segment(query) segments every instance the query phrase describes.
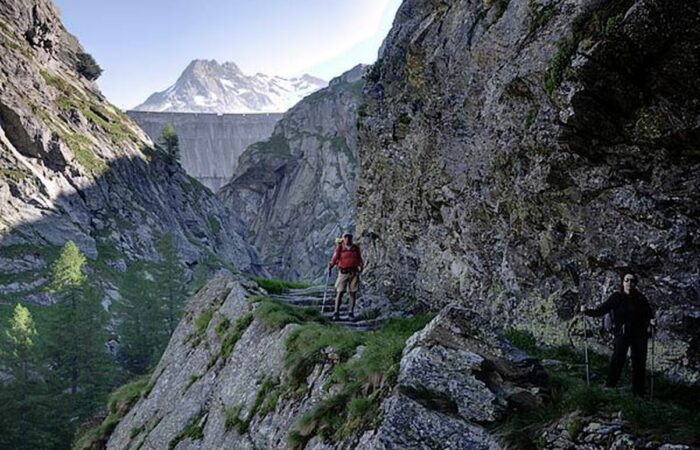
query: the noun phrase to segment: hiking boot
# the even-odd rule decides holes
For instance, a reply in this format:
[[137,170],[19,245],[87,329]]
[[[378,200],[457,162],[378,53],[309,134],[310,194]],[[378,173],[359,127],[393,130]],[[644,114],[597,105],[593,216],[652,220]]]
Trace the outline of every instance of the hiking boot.
[[348,316],[348,318],[350,321],[354,321],[355,319],[354,313],[352,312],[350,312]]
[[340,316],[338,312],[335,312],[332,317],[332,321],[338,321],[340,320]]

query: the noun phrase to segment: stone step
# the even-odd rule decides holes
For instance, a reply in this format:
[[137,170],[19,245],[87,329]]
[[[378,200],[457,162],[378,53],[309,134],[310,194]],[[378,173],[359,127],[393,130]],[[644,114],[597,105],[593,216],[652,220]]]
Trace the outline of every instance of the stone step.
[[[325,304],[323,302],[323,292],[322,288],[315,293],[320,293],[319,297],[312,295],[312,288],[293,290],[287,293],[279,295],[269,295],[271,299],[283,302],[296,307],[317,307],[326,318],[332,319],[334,312],[334,295],[334,291],[329,290]],[[340,316],[340,320],[332,321],[334,324],[355,330],[362,331],[367,331],[375,329],[384,321],[381,319],[368,319],[364,320],[358,317],[351,321],[347,316],[349,305],[346,297],[339,307]]]
[[363,330],[370,330],[375,329],[380,326],[384,321],[380,319],[374,319],[362,320],[356,319],[353,321],[349,320],[346,315],[341,315],[339,320],[331,323],[349,328]]
[[[270,295],[269,297],[274,300],[277,300],[301,306],[312,305],[319,305],[323,303],[323,297],[318,297],[300,296],[294,297],[290,296],[286,295]],[[334,301],[334,295],[332,298],[329,294],[326,299],[326,303]]]
[[[285,295],[295,296],[299,295],[304,296],[312,296],[323,295],[324,289],[323,285],[318,285],[307,288],[294,289],[290,289]],[[334,288],[332,284],[328,284],[328,292],[333,292]]]

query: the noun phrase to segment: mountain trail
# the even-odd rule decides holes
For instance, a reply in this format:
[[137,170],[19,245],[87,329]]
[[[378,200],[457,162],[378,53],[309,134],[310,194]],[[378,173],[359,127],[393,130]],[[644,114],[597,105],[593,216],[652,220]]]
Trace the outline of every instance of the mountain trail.
[[[331,319],[333,315],[335,296],[335,292],[331,283],[329,286],[325,303],[323,302],[324,287],[322,284],[300,289],[290,289],[286,294],[268,295],[270,299],[281,301],[293,306],[300,307],[317,307],[326,318]],[[357,314],[355,320],[351,320],[348,316],[348,305],[349,301],[346,294],[344,297],[340,307],[340,320],[332,322],[340,326],[359,331],[368,331],[376,329],[384,322],[384,318],[366,318],[361,315]],[[358,300],[359,303],[361,296],[361,291]]]

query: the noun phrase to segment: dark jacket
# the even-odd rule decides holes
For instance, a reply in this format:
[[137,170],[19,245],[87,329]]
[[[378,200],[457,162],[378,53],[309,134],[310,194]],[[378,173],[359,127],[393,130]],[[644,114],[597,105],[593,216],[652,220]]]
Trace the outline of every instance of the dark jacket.
[[650,320],[654,317],[654,313],[645,296],[638,291],[634,290],[629,294],[621,292],[615,292],[599,307],[585,310],[585,314],[590,316],[597,317],[602,316],[611,311],[613,314],[613,330],[615,335],[637,336],[646,335]]

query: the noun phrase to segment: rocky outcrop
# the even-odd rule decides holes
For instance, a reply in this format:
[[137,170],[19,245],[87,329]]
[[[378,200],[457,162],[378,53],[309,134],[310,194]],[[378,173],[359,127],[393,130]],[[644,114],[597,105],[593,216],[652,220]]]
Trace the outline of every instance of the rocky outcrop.
[[619,414],[610,416],[599,414],[592,417],[576,411],[561,418],[539,432],[540,448],[547,450],[570,449],[574,450],[594,448],[611,449],[657,448],[661,450],[691,450],[690,446],[679,444],[660,444],[651,439],[629,433],[625,428],[625,422]]
[[[107,449],[150,449],[287,448],[288,435],[303,415],[337,391],[337,379],[331,376],[340,351],[331,345],[312,369],[301,388],[292,393],[281,390],[290,375],[284,362],[290,345],[285,342],[301,325],[291,324],[280,330],[272,330],[259,320],[255,311],[260,306],[246,299],[257,289],[244,279],[220,272],[190,303],[189,309],[174,334],[144,393],[116,427],[107,444]],[[422,449],[443,448],[466,449],[496,449],[501,447],[485,426],[502,420],[507,412],[539,405],[546,396],[546,376],[539,365],[500,337],[479,317],[459,307],[448,307],[407,342],[401,360],[397,384],[381,404],[382,418],[373,429],[355,428],[347,438],[334,442],[320,436],[310,436],[299,446],[308,449]],[[229,340],[230,330],[234,330],[237,340]],[[357,347],[355,355],[361,354],[363,347]],[[226,353],[226,341],[233,345]]]
[[553,2],[517,0],[490,2],[407,0],[401,6],[379,58],[368,77],[366,105],[362,107],[359,140],[361,175],[357,191],[358,227],[370,262],[365,279],[393,299],[415,299],[434,308],[456,300],[503,326],[521,325],[546,342],[566,342],[566,327],[578,305],[596,303],[617,289],[622,270],[631,270],[641,274],[641,289],[658,309],[659,330],[655,365],[680,378],[696,381],[700,373],[700,283],[700,176],[700,95],[697,88],[700,71],[700,28],[698,4],[650,0],[603,2],[594,0]]
[[364,66],[358,66],[332,81],[328,87],[307,97],[286,113],[276,126],[271,138],[251,146],[243,153],[231,182],[220,191],[219,196],[248,226],[252,240],[261,253],[264,264],[276,275],[284,278],[313,280],[322,277],[331,253],[334,238],[354,225],[354,194],[358,173],[356,120],[362,92]]
[[159,257],[154,244],[163,233],[171,233],[183,262],[193,269],[198,264],[216,265],[230,263],[243,270],[258,271],[256,252],[242,238],[243,224],[232,216],[211,193],[154,149],[151,142],[133,122],[104,99],[93,82],[77,71],[77,61],[84,50],[62,26],[57,10],[49,1],[3,1],[0,7],[0,251],[2,259],[0,292],[4,300],[26,299],[47,302],[42,296],[48,265],[62,245],[72,239],[97,266],[118,274],[131,260],[152,260]]
[[482,317],[461,307],[448,306],[423,329],[408,340],[404,350],[396,390],[382,405],[384,420],[377,430],[364,433],[358,449],[431,449],[442,448],[467,449],[501,449],[501,444],[483,427],[501,421],[509,412],[530,409],[542,404],[547,395],[547,375],[539,364],[512,346],[495,332]]
[[181,165],[189,175],[195,178],[213,192],[217,192],[222,186],[229,182],[238,165],[238,159],[246,148],[251,144],[268,139],[282,114],[224,114],[155,112],[141,111],[128,111],[127,113],[146,133],[153,141],[157,142],[165,125],[170,123],[178,134],[181,156]]

